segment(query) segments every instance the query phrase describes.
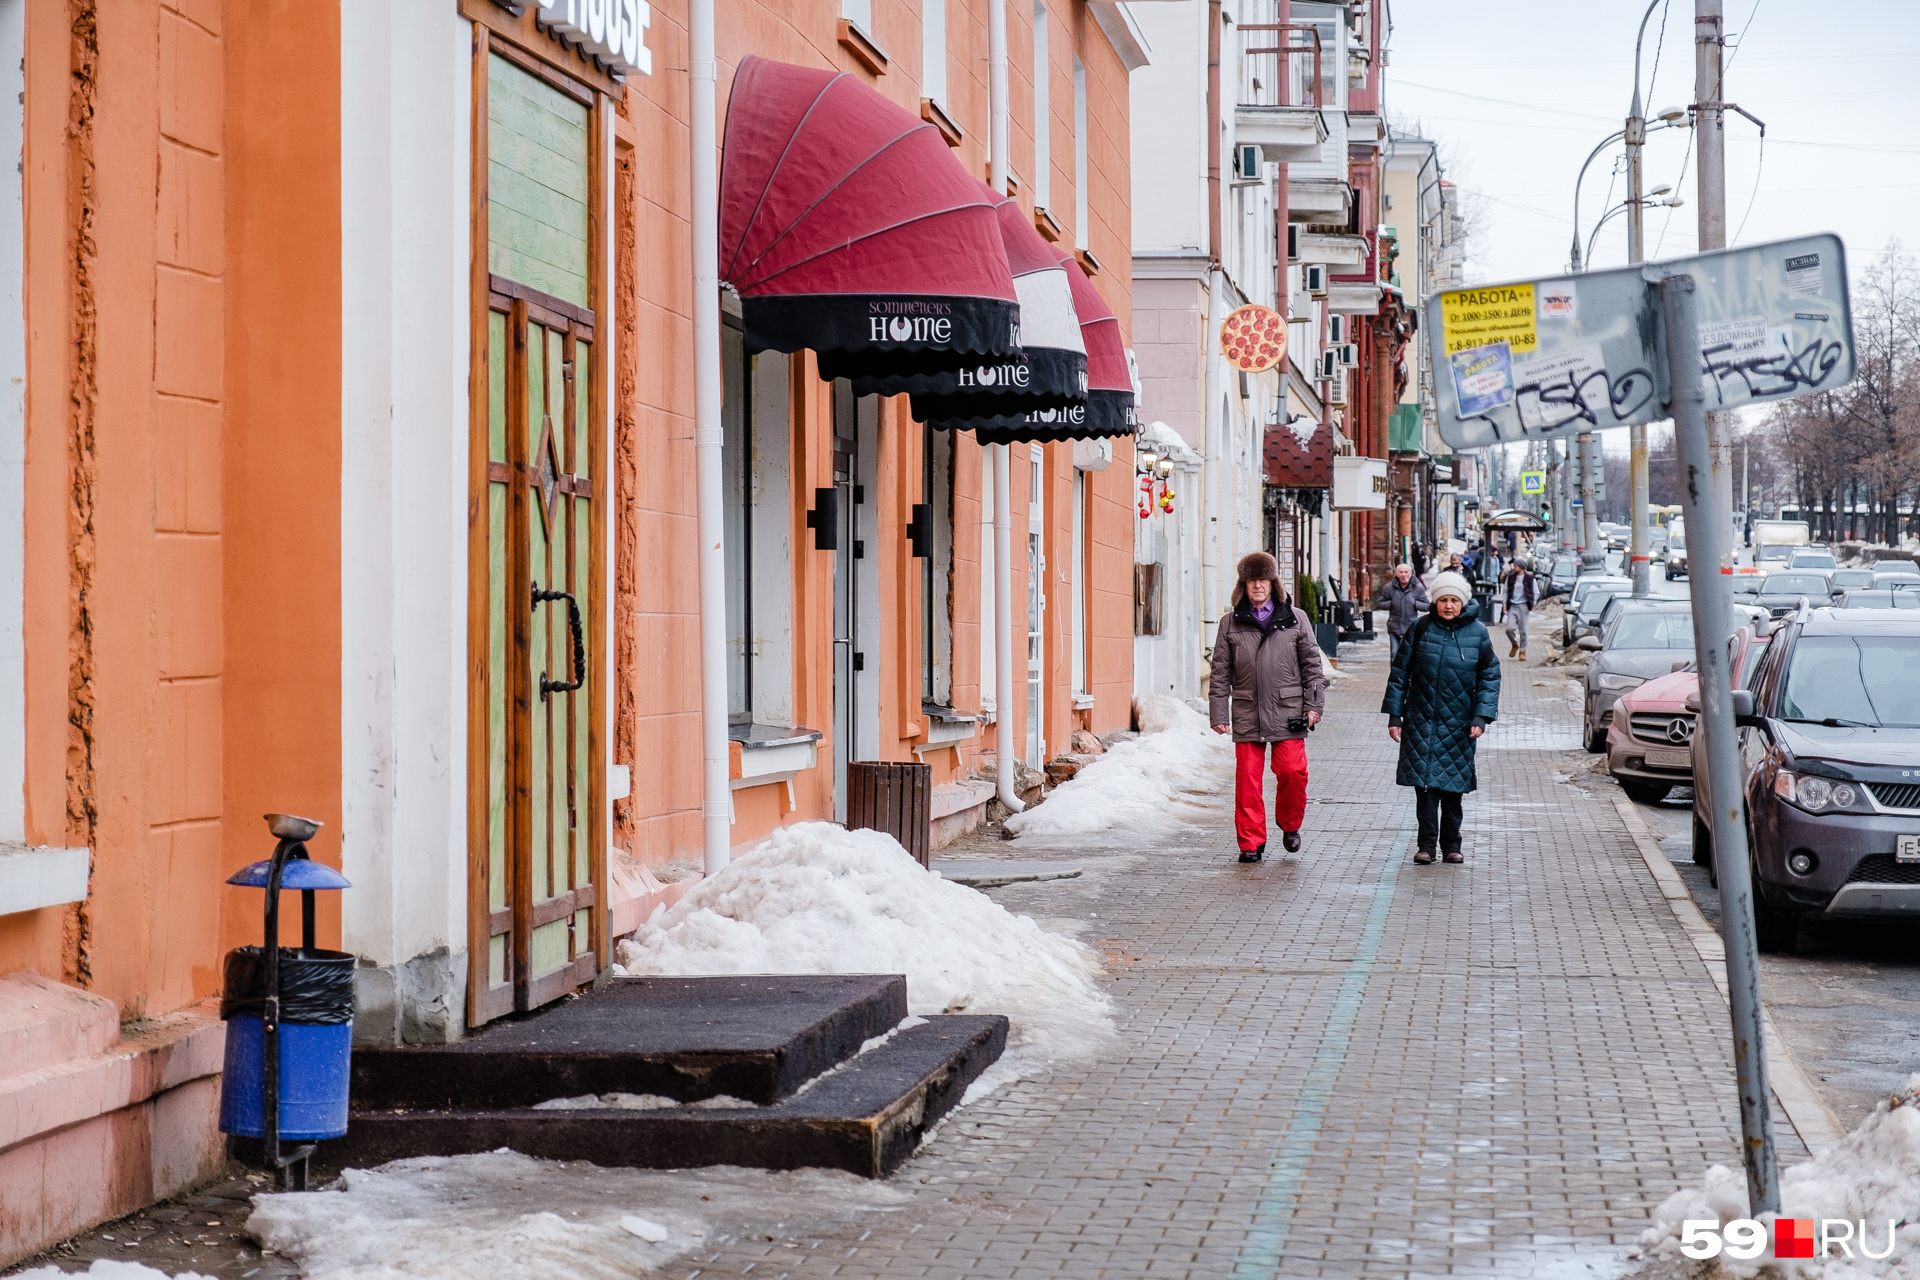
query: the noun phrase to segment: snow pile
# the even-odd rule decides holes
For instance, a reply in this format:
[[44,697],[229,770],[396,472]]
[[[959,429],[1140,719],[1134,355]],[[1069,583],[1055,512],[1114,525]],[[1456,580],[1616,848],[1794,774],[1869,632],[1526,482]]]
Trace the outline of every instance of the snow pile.
[[169,1277],[165,1273],[139,1263],[102,1259],[94,1261],[87,1272],[64,1272],[50,1265],[19,1273],[10,1280],[71,1280],[71,1276],[82,1275],[99,1280],[213,1280],[213,1278],[196,1272],[181,1273],[176,1277]]
[[1215,733],[1202,715],[1169,695],[1148,695],[1138,699],[1136,714],[1141,736],[1115,744],[1079,770],[1075,777],[1051,791],[1042,804],[1009,818],[1005,826],[1017,835],[1047,838],[1089,834],[1135,825],[1148,829],[1165,822],[1171,814],[1199,817],[1212,806],[1206,802],[1232,791],[1235,753],[1229,736]]
[[1011,913],[981,892],[931,875],[885,833],[811,821],[780,829],[717,875],[704,879],[677,904],[646,923],[620,947],[620,962],[632,974],[703,975],[790,973],[905,974],[911,1013],[1004,1013],[1011,1021],[1008,1058],[1024,1068],[1037,1062],[1090,1057],[1112,1032],[1109,1000],[1096,983],[1103,969],[1096,953],[1079,942],[1045,931],[1030,918]]
[[[1781,1177],[1781,1218],[1849,1220],[1857,1234],[1864,1219],[1868,1248],[1877,1253],[1887,1248],[1887,1222],[1901,1223],[1892,1255],[1882,1260],[1863,1259],[1857,1238],[1851,1242],[1852,1261],[1834,1244],[1826,1260],[1719,1259],[1725,1275],[1746,1278],[1770,1267],[1768,1275],[1790,1280],[1865,1280],[1869,1277],[1920,1280],[1920,1152],[1920,1075],[1913,1075],[1906,1090],[1883,1103],[1837,1146],[1787,1170]],[[1679,1236],[1684,1220],[1726,1221],[1749,1216],[1745,1174],[1717,1164],[1707,1170],[1700,1185],[1675,1192],[1654,1211],[1652,1228],[1642,1234],[1641,1245],[1656,1258],[1679,1258]]]
[[896,1209],[908,1195],[852,1174],[814,1170],[778,1173],[724,1167],[664,1172],[545,1161],[503,1150],[485,1154],[400,1160],[373,1170],[348,1169],[332,1190],[259,1196],[246,1228],[267,1246],[296,1259],[309,1280],[463,1280],[486,1275],[523,1280],[622,1280],[657,1269],[706,1242],[751,1229],[759,1235],[801,1235],[807,1230]]

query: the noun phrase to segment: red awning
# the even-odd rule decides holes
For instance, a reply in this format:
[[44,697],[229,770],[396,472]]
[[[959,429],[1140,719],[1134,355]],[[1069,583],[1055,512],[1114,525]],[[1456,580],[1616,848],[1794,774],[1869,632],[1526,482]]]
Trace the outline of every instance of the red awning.
[[[1084,405],[1087,392],[1086,354],[1068,277],[1056,255],[1015,200],[1003,198],[996,202],[1000,235],[1020,306],[1020,349],[1016,354],[954,371],[853,379],[856,395],[911,395],[913,416],[924,422],[1001,415],[1017,417],[1037,410]],[[992,201],[991,188],[979,183],[979,192]],[[822,373],[831,376],[832,364],[823,360]]]
[[719,273],[740,295],[748,350],[816,350],[828,377],[958,369],[1017,350],[1020,311],[991,199],[954,158],[938,130],[893,104],[850,75],[748,56],[740,65],[730,95],[720,179]]
[[1117,317],[1095,288],[1076,259],[1069,255],[1060,259],[1069,281],[1087,355],[1088,392],[1085,406],[1031,413],[1022,418],[1003,418],[954,421],[938,424],[958,429],[972,428],[981,444],[1063,440],[1133,435],[1136,429],[1136,410],[1131,375]]

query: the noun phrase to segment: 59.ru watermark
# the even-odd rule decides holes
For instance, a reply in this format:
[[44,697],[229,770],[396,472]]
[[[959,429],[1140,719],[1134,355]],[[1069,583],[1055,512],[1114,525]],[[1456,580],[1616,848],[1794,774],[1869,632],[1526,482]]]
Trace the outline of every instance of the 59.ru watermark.
[[[1892,1254],[1895,1244],[1895,1221],[1886,1220],[1886,1247],[1882,1252],[1871,1251],[1866,1220],[1777,1218],[1771,1222],[1773,1253],[1775,1259],[1808,1259],[1834,1256],[1855,1257],[1855,1247],[1863,1259],[1884,1259]],[[1764,1254],[1769,1243],[1768,1224],[1752,1219],[1732,1219],[1723,1226],[1716,1220],[1683,1220],[1680,1238],[1680,1253],[1691,1259],[1702,1260],[1723,1256],[1736,1260],[1751,1260]]]

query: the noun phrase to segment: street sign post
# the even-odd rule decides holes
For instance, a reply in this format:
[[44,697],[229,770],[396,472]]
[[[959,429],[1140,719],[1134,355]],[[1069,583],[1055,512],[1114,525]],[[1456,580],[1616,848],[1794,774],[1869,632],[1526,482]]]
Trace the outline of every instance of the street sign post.
[[[1731,632],[1731,494],[1713,479],[1707,413],[1837,389],[1852,379],[1855,365],[1843,244],[1833,235],[1821,235],[1612,271],[1441,293],[1427,305],[1440,433],[1450,446],[1464,451],[1506,441],[1572,436],[1671,417],[1675,423],[1676,458],[1694,571],[1689,574],[1707,775],[1713,860],[1720,891],[1732,1030],[1751,1213],[1778,1212],[1780,1193],[1770,1117],[1753,914],[1754,893],[1736,746],[1729,655]],[[1594,475],[1581,476],[1584,498]]]
[[[1641,265],[1584,275],[1441,292],[1426,305],[1440,434],[1456,450],[1474,449],[1505,441],[1552,438],[1657,420],[1666,416],[1668,356],[1662,347],[1657,291],[1649,288]],[[1844,250],[1838,236],[1820,235],[1657,263],[1663,274],[1685,274],[1696,280],[1700,341],[1697,365],[1710,412],[1832,389],[1852,379],[1854,362]]]

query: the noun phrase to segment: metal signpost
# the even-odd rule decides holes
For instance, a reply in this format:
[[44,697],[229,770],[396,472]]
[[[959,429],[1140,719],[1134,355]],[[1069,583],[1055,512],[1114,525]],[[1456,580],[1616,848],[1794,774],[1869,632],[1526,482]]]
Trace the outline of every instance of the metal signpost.
[[1822,235],[1565,279],[1530,281],[1442,293],[1428,304],[1441,435],[1460,451],[1508,441],[1564,437],[1669,417],[1674,420],[1680,487],[1695,572],[1689,574],[1709,794],[1715,798],[1710,837],[1720,894],[1750,1213],[1778,1212],[1779,1187],[1771,1129],[1753,917],[1753,890],[1731,696],[1731,493],[1713,478],[1707,413],[1837,389],[1853,378],[1855,364],[1843,246],[1836,236]]

